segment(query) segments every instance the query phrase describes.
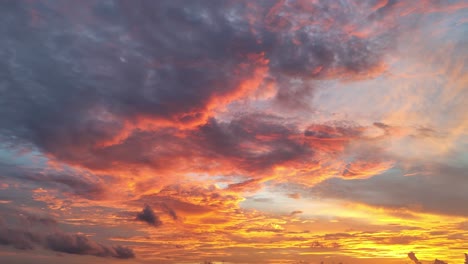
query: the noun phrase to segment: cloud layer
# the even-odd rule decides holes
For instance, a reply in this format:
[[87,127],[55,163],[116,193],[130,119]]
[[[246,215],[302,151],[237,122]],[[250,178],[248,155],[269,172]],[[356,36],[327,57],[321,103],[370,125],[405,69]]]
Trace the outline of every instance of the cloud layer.
[[[43,254],[35,247],[66,254],[71,261],[81,255],[127,259],[138,257],[141,262],[199,262],[203,258],[242,264],[253,259],[271,263],[299,261],[321,262],[324,255],[337,262],[353,263],[362,258],[384,263],[396,258],[396,251],[417,252],[424,263],[438,247],[439,258],[453,262],[460,253],[466,237],[468,147],[467,88],[466,2],[423,0],[414,1],[376,0],[360,1],[290,0],[268,1],[90,0],[71,2],[8,0],[0,3],[0,213],[0,245],[0,257],[27,249],[34,254]],[[421,263],[411,252],[408,257],[416,263]],[[132,246],[109,246],[115,242]]]

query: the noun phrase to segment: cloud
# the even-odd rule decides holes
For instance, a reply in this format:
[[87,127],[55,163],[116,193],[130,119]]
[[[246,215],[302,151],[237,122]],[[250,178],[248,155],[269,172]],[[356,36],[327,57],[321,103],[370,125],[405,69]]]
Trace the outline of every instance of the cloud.
[[398,244],[405,245],[410,244],[417,241],[420,241],[427,238],[421,236],[394,236],[396,237],[391,237],[387,238],[382,241],[383,243],[387,243],[393,245]]
[[303,211],[297,210],[296,211],[292,211],[290,214],[290,216],[295,216],[303,213]]
[[[171,243],[184,246],[183,262],[194,255],[227,253],[241,263],[244,255],[223,245],[237,244],[239,248],[268,253],[283,246],[291,247],[291,252],[311,249],[324,252],[340,248],[347,254],[354,254],[362,239],[375,243],[374,256],[395,244],[415,244],[419,234],[403,233],[399,236],[336,233],[337,244],[332,244],[333,235],[315,235],[306,231],[324,228],[323,232],[346,232],[356,225],[363,229],[392,228],[375,225],[372,217],[338,206],[342,202],[365,204],[384,209],[390,223],[394,218],[426,221],[418,212],[467,217],[465,141],[462,100],[465,43],[461,10],[467,9],[461,1],[446,3],[431,0],[405,1],[302,1],[192,1],[172,0],[90,1],[76,3],[21,1],[8,1],[0,4],[0,143],[0,160],[15,159],[11,164],[0,163],[0,178],[6,181],[5,201],[13,206],[48,206],[51,214],[63,218],[67,224],[92,223],[93,228],[108,228],[125,234],[116,239],[132,241],[148,253],[143,237],[150,237],[153,244],[161,243],[161,252],[147,254],[154,259],[166,257],[164,250],[178,251]],[[84,235],[56,232],[37,235],[35,229],[7,228],[0,232],[0,243],[25,249],[40,245],[58,252],[120,258],[134,257],[131,249],[103,245]],[[25,216],[21,223],[54,229],[58,227],[56,221],[46,216]],[[129,230],[136,225],[119,225],[130,219],[158,227]],[[247,210],[242,202],[246,194],[252,197],[257,210]],[[416,90],[406,81],[414,75],[424,75]],[[287,262],[279,250],[267,260]],[[433,38],[439,38],[451,48],[440,49]],[[317,219],[321,213],[329,214],[326,224]],[[336,218],[336,215],[356,216],[356,220]],[[448,239],[460,240],[460,234],[449,233]],[[437,147],[437,159],[429,153]],[[460,79],[445,85],[445,79]],[[433,164],[443,158],[446,165]],[[308,200],[310,194],[323,199]],[[367,221],[364,227],[353,222]],[[425,67],[438,69],[424,73]]]
[[35,231],[23,230],[19,228],[10,228],[0,224],[0,245],[9,245],[22,250],[29,250],[34,249],[35,246],[40,246],[53,251],[71,254],[86,255],[91,255],[101,257],[110,257],[126,259],[135,257],[133,250],[127,247],[121,246],[106,246],[91,240],[84,235],[76,234],[70,234],[59,231],[45,235]]
[[409,253],[408,254],[408,258],[409,258],[416,264],[422,264],[418,259],[415,254],[416,253],[411,252]]
[[354,234],[348,233],[331,233],[329,234],[325,234],[324,237],[325,240],[336,240],[344,238],[350,238],[355,236]]
[[[79,22],[85,31],[74,30],[75,16],[59,4],[35,8],[41,13],[43,34],[37,34],[37,28],[21,22],[29,20],[28,5],[24,1],[6,6],[4,10],[12,15],[4,14],[3,21],[16,26],[3,33],[10,41],[3,46],[10,61],[2,63],[2,68],[9,71],[16,67],[22,70],[29,69],[27,74],[14,76],[5,83],[7,97],[2,97],[5,109],[2,113],[0,129],[3,134],[14,135],[64,160],[76,161],[77,156],[98,146],[102,142],[119,136],[126,126],[150,120],[183,125],[204,122],[212,108],[229,102],[247,93],[246,81],[261,77],[261,72],[255,69],[267,67],[261,57],[262,51],[251,34],[239,34],[236,28],[249,26],[240,20],[231,23],[225,13],[224,4],[204,5],[197,3],[184,3],[185,9],[178,8],[178,4],[172,1],[153,3],[143,1],[138,4],[119,2],[108,6],[97,3],[75,7],[90,17],[86,22]],[[16,39],[14,31],[28,37],[26,41]],[[16,113],[7,111],[11,103],[15,103]],[[54,78],[45,78],[48,72],[54,72]],[[96,30],[95,23],[102,23],[101,30]],[[34,91],[40,91],[41,97],[33,96]],[[52,12],[59,12],[62,16],[53,16]],[[232,12],[239,12],[238,7],[233,7]],[[156,13],[147,13],[152,8]],[[199,16],[202,12],[208,16]],[[17,65],[11,64],[12,59]],[[67,113],[66,119],[62,113]],[[67,87],[64,93],[63,86]]]
[[[308,78],[327,78],[366,75],[383,68],[382,63],[382,57],[387,47],[379,38],[389,38],[388,31],[381,30],[381,34],[364,38],[351,35],[346,30],[350,28],[362,26],[363,21],[352,9],[366,8],[365,4],[361,6],[334,6],[324,1],[313,2],[293,1],[289,2],[284,1],[276,3],[269,11],[265,21],[266,27],[274,33],[275,43],[272,47],[269,56],[271,60],[272,70],[277,73]],[[377,24],[381,21],[364,19],[366,23]],[[391,41],[385,43],[390,46]]]
[[176,211],[171,208],[165,204],[163,203],[161,206],[164,212],[168,214],[173,220],[177,220],[178,218]]
[[[236,194],[236,192],[226,192],[213,186],[207,187],[207,188],[190,184],[182,185],[170,185],[166,186],[156,193],[148,195],[143,195],[135,202],[147,204],[142,212],[138,214],[150,219],[154,213],[151,208],[160,207],[162,211],[166,211],[169,208],[177,212],[177,220],[181,214],[183,221],[183,216],[189,215],[194,216],[201,216],[222,211],[226,211],[233,210],[238,207],[238,202],[242,200]],[[175,220],[170,213],[169,216]],[[150,207],[151,211],[146,209]]]
[[[345,124],[305,124],[281,115],[284,111],[276,112],[278,105],[287,111],[310,106],[315,86],[309,82],[327,79],[352,80],[374,77],[385,70],[384,56],[390,47],[394,32],[384,26],[380,15],[368,18],[352,11],[375,12],[375,6],[367,3],[354,6],[342,3],[332,4],[325,1],[311,2],[247,2],[206,4],[205,2],[183,3],[177,1],[100,3],[91,1],[84,5],[73,5],[80,15],[61,4],[20,2],[5,6],[3,20],[13,27],[2,31],[8,40],[1,47],[6,58],[0,66],[9,76],[2,85],[6,95],[0,99],[0,135],[10,143],[36,150],[57,161],[88,170],[89,174],[84,177],[72,172],[60,173],[27,173],[26,179],[65,187],[70,193],[101,200],[110,188],[101,180],[111,174],[116,181],[137,180],[136,187],[143,189],[146,181],[159,181],[158,187],[170,184],[173,178],[193,173],[204,173],[210,175],[242,175],[244,183],[231,183],[230,191],[257,191],[267,180],[290,181],[311,185],[333,176],[364,178],[390,169],[389,163],[365,160],[348,163],[341,161],[341,155],[349,143],[362,137],[362,126]],[[266,103],[271,110],[237,112],[219,116],[230,110],[233,103],[251,102],[255,107],[258,90],[268,85],[274,93]],[[366,26],[368,22],[380,30],[358,37],[355,32]],[[40,20],[31,19],[31,10],[39,14]],[[389,3],[376,9],[390,8]],[[177,216],[168,210],[173,220]],[[132,178],[135,172],[141,176]]]
[[[367,75],[381,67],[383,54],[386,48],[380,39],[387,34],[384,30],[376,37],[362,38],[350,37],[345,30],[347,23],[353,24],[363,18],[351,12],[343,13],[340,8],[326,2],[308,3],[253,3],[266,18],[248,22],[251,7],[247,2],[207,4],[203,2],[180,3],[176,1],[159,1],[155,3],[141,1],[137,3],[115,2],[108,4],[90,1],[85,5],[74,5],[86,19],[82,19],[61,4],[38,4],[22,2],[7,5],[3,8],[2,23],[14,26],[2,30],[6,41],[1,45],[6,58],[0,67],[10,76],[3,83],[4,95],[1,100],[0,133],[21,142],[34,145],[41,150],[65,161],[82,165],[91,162],[93,154],[100,155],[100,147],[118,143],[131,135],[135,129],[150,130],[168,126],[183,128],[215,124],[207,121],[214,115],[214,111],[248,95],[259,87],[267,75],[318,79],[339,76]],[[305,92],[294,92],[281,84],[277,97],[281,101],[294,101],[303,97]],[[31,8],[40,14],[40,23],[29,24]],[[301,14],[314,10],[313,20],[304,19]],[[337,23],[330,28],[316,25]],[[54,72],[54,77],[48,78],[50,72]]]
[[301,198],[301,194],[299,193],[291,193],[286,195],[288,196],[288,197],[292,199],[296,199],[296,200]]
[[156,227],[162,225],[162,223],[158,216],[154,213],[153,209],[148,205],[145,205],[144,209],[139,213],[138,213],[136,218],[137,220],[145,222]]
[[126,259],[136,257],[132,249],[124,246],[108,246],[94,241],[86,235],[69,233],[60,230],[57,220],[51,217],[40,215],[15,208],[2,208],[3,215],[7,221],[0,221],[0,245],[11,246],[23,250],[32,250],[38,247],[58,252],[81,255],[91,255],[101,257],[110,257]]
[[310,247],[314,249],[325,249],[338,250],[341,246],[341,245],[335,242],[328,243],[324,242],[317,241],[313,241]]
[[41,241],[41,237],[33,232],[21,230],[20,229],[8,228],[0,224],[0,245],[10,245],[18,249],[26,250],[31,249]]
[[[245,175],[244,183],[234,183],[230,188],[257,190],[264,177],[276,177],[280,176],[286,178],[286,174],[276,176],[274,170],[280,167],[290,167],[303,173],[314,172],[309,167],[320,167],[318,160],[329,159],[329,166],[342,153],[351,140],[358,140],[361,136],[360,128],[354,128],[351,124],[341,128],[339,124],[325,128],[337,130],[327,132],[323,126],[317,125],[308,127],[305,133],[298,125],[278,116],[259,114],[245,114],[228,121],[220,121],[216,119],[210,119],[207,123],[196,128],[182,131],[171,128],[161,129],[157,131],[143,131],[135,132],[126,139],[118,144],[107,146],[88,154],[82,160],[82,165],[89,167],[94,170],[106,170],[110,173],[118,173],[133,168],[137,171],[146,169],[157,175],[161,175],[169,173],[179,175],[187,173],[206,173],[212,175]],[[367,164],[358,175],[364,175],[367,168],[377,169]],[[167,180],[170,185],[170,177],[163,176],[158,179],[163,183]],[[342,170],[342,164],[337,164],[336,170]],[[310,176],[309,180],[314,181],[314,177]],[[139,184],[143,189],[145,184]]]
[[[337,122],[325,124],[314,124],[301,128],[298,124],[280,116],[263,114],[245,114],[226,121],[211,118],[206,124],[190,129],[180,130],[173,128],[166,128],[153,131],[136,131],[118,144],[103,146],[79,157],[80,164],[91,169],[78,169],[70,168],[56,172],[53,167],[45,171],[32,172],[24,168],[18,168],[22,173],[11,171],[19,177],[37,182],[49,183],[52,187],[63,187],[70,192],[87,198],[100,199],[107,197],[112,190],[108,185],[120,183],[124,185],[127,177],[136,183],[139,192],[148,191],[148,187],[161,187],[172,184],[173,177],[181,177],[188,173],[199,173],[211,175],[242,175],[242,181],[232,182],[228,185],[229,192],[258,191],[265,181],[294,182],[307,185],[312,185],[333,176],[352,178],[366,178],[385,171],[392,167],[393,163],[388,161],[381,161],[376,157],[356,156],[356,151],[348,151],[354,156],[347,161],[347,147],[354,141],[367,140],[364,131],[368,128],[348,122]],[[130,177],[136,172],[140,174],[138,178]],[[117,177],[121,173],[124,177]],[[175,175],[169,177],[164,174]]]
[[124,259],[133,258],[136,256],[131,249],[126,247],[120,246],[109,247],[95,242],[87,238],[86,236],[77,234],[69,234],[57,232],[57,233],[50,234],[45,237],[45,244],[46,248],[50,249],[57,252],[61,252],[70,254],[87,255],[92,255],[100,257],[111,257]]
[[332,197],[360,202],[376,206],[391,208],[405,208],[411,211],[463,216],[468,216],[468,211],[465,205],[468,201],[464,191],[468,187],[464,177],[465,167],[455,167],[443,165],[420,166],[413,164],[416,173],[409,176],[404,176],[401,168],[396,168],[385,173],[380,174],[367,179],[361,179],[347,180],[336,178],[327,180],[311,188],[312,192],[324,197]]
[[35,223],[39,223],[45,226],[53,226],[57,225],[57,221],[55,219],[48,217],[42,217],[34,215],[28,215],[26,218],[28,222],[32,223],[31,224]]
[[9,222],[8,220],[12,221],[19,226],[27,228],[32,227],[38,226],[41,228],[54,228],[58,226],[57,220],[48,213],[38,213],[33,210],[29,209],[24,210],[23,207],[19,207],[14,203],[12,204],[8,204],[5,206],[1,206],[2,216],[4,217],[0,217],[0,226],[5,226]]
[[106,186],[104,182],[105,175],[96,175],[88,171],[82,170],[77,170],[73,168],[65,166],[62,168],[58,169],[50,167],[36,166],[38,167],[21,166],[13,164],[0,164],[0,168],[3,172],[0,177],[6,178],[17,181],[18,180],[26,181],[54,189],[58,189],[67,193],[80,196],[89,199],[98,199],[103,197],[106,191]]
[[344,178],[363,178],[370,177],[381,174],[388,170],[392,168],[394,164],[392,161],[386,161],[382,162],[376,161],[367,161],[363,160],[365,161],[360,161],[352,162],[346,165],[342,174]]

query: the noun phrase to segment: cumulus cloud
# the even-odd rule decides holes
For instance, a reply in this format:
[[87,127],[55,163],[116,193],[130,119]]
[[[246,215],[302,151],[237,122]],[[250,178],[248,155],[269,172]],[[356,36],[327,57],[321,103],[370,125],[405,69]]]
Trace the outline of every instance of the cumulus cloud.
[[145,205],[144,209],[140,212],[138,213],[136,218],[137,220],[145,222],[156,227],[162,225],[162,223],[158,216],[154,213],[153,209],[148,205]]

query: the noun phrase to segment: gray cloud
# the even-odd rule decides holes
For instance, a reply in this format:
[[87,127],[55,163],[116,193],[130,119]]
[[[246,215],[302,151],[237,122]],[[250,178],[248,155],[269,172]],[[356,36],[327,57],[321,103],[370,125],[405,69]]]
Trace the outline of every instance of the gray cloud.
[[[53,251],[71,254],[86,255],[91,255],[101,257],[110,257],[126,259],[135,257],[133,250],[127,247],[121,246],[107,246],[93,241],[84,235],[76,234],[70,234],[58,231],[48,234],[42,232],[25,229],[29,227],[8,227],[0,223],[0,245],[8,246],[12,246],[18,249],[25,250],[29,250],[34,249],[37,245]],[[38,217],[34,220],[40,219],[36,223],[43,223],[42,218]]]
[[12,228],[8,228],[4,226],[0,225],[0,245],[9,245],[21,250],[33,249],[35,245],[39,244],[41,241],[41,236],[33,232]]
[[[183,138],[176,136],[176,129],[161,129],[157,131],[137,131],[119,144],[99,149],[87,155],[90,160],[83,160],[83,164],[92,168],[115,168],[119,166],[127,167],[128,165],[149,166],[154,170],[163,169],[180,166],[180,160],[185,160],[185,166],[191,166],[203,169],[207,164],[197,162],[193,165],[193,157],[198,157],[203,160],[223,160],[234,163],[237,168],[250,172],[267,170],[278,164],[313,156],[314,150],[309,146],[298,140],[290,137],[301,134],[296,125],[290,124],[284,119],[277,117],[256,114],[241,116],[230,121],[223,122],[212,119],[205,124],[192,130],[177,132],[185,134]],[[255,147],[251,149],[242,147],[243,144],[249,144]],[[256,147],[266,150],[258,154]],[[263,136],[267,139],[258,139]]]
[[[252,60],[252,54],[264,54],[272,76],[292,76],[308,79],[320,79],[338,73],[354,75],[371,71],[381,63],[386,41],[381,39],[388,34],[384,30],[375,37],[363,38],[347,37],[342,28],[345,24],[363,20],[350,10],[331,7],[326,0],[311,4],[311,9],[317,10],[308,22],[321,24],[334,19],[338,26],[326,30],[315,26],[305,26],[295,31],[291,29],[303,22],[297,12],[303,13],[299,3],[289,2],[278,9],[271,1],[258,1],[258,18],[250,22],[245,18],[252,14],[247,0],[233,3],[205,1],[88,1],[71,5],[49,2],[3,1],[0,13],[0,33],[2,37],[0,70],[1,74],[0,133],[11,141],[34,145],[43,151],[69,162],[97,166],[93,161],[94,155],[100,155],[99,143],[117,136],[127,122],[135,122],[143,117],[183,124],[205,119],[208,105],[215,99],[233,94],[244,79],[251,78],[257,63]],[[282,85],[276,99],[290,106],[309,92],[309,88],[295,88],[297,92],[288,90],[288,85]],[[212,122],[204,129],[217,125]],[[277,153],[280,157],[291,153]],[[111,160],[99,166],[110,165]],[[31,13],[40,14],[34,18]]]
[[136,218],[137,220],[145,222],[156,227],[162,225],[162,223],[158,216],[154,213],[153,209],[148,205],[145,205],[144,209],[140,212],[138,213]]
[[45,187],[54,188],[76,195],[80,195],[89,199],[97,199],[104,195],[105,191],[104,175],[97,176],[91,173],[87,173],[82,171],[78,172],[70,168],[59,171],[45,170],[38,168],[14,165],[15,164],[4,164],[0,163],[0,171],[2,171],[0,178],[6,178],[16,180],[28,181]]
[[468,188],[468,183],[465,176],[467,168],[463,167],[454,167],[442,165],[434,165],[432,169],[428,171],[422,167],[418,170],[423,170],[424,174],[420,173],[412,176],[404,176],[401,171],[395,169],[381,175],[378,175],[368,179],[360,179],[346,180],[335,178],[327,180],[312,188],[311,191],[322,196],[326,196],[362,202],[372,205],[394,208],[405,208],[409,210],[431,212],[452,215],[467,216],[468,214],[466,189]]
[[34,214],[14,207],[8,207],[2,208],[2,216],[0,223],[0,245],[11,246],[23,250],[31,250],[39,247],[58,252],[81,255],[91,255],[101,257],[110,257],[126,259],[135,257],[133,250],[127,247],[118,245],[116,246],[108,246],[94,241],[90,238],[81,234],[74,234],[61,231],[57,222],[54,218],[47,216]]
[[50,234],[45,237],[45,247],[54,251],[66,253],[70,254],[87,255],[92,255],[100,257],[111,257],[124,259],[133,258],[136,256],[131,249],[126,247],[120,246],[115,246],[111,247],[102,245],[91,240],[86,237],[87,236],[76,234],[68,234],[59,232],[55,232],[57,233]]

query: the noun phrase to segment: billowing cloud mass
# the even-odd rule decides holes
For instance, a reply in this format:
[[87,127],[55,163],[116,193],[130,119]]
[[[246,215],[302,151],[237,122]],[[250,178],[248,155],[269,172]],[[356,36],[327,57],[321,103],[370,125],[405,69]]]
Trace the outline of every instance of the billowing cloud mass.
[[416,264],[440,259],[452,263],[460,260],[467,237],[468,141],[467,70],[468,40],[466,32],[468,5],[461,0],[376,0],[354,1],[299,0],[219,1],[197,0],[110,0],[54,1],[8,0],[0,2],[0,239],[0,261],[25,263],[33,259],[56,263],[49,251],[63,253],[63,263],[103,262],[103,256],[124,259],[129,263],[198,263],[202,262],[251,263],[390,263],[407,258],[403,252],[413,252],[407,255]]

